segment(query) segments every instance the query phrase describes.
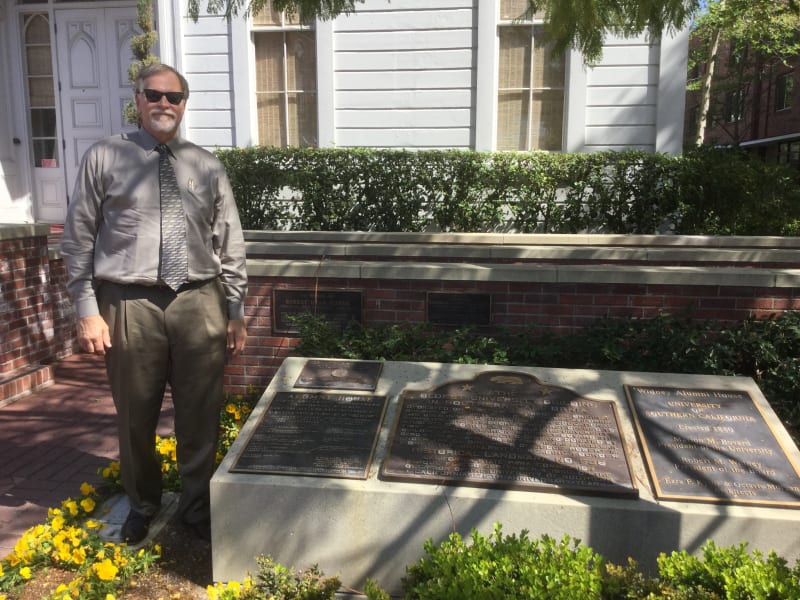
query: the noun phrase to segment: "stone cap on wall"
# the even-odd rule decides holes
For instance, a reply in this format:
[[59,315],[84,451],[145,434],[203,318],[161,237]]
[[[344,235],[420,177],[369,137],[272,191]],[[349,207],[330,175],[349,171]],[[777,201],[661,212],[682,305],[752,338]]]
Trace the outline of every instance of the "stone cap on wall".
[[270,277],[358,279],[398,279],[562,283],[596,283],[741,286],[765,288],[788,288],[800,286],[800,238],[690,236],[503,234],[331,232],[281,232],[247,231],[248,275]]
[[50,232],[50,224],[4,224],[0,223],[0,241],[4,241],[16,239],[43,236],[48,236]]
[[572,246],[615,246],[725,248],[783,248],[800,250],[800,237],[758,236],[645,235],[611,234],[530,234],[508,233],[435,233],[291,231],[269,231],[247,230],[245,236],[247,241],[258,242],[360,243],[409,244],[529,245]]

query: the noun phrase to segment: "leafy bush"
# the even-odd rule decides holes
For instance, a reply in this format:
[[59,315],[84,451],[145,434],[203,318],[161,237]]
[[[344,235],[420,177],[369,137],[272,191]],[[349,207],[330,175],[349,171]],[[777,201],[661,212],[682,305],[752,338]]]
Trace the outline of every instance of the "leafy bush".
[[428,151],[251,147],[217,151],[230,177],[245,229],[420,232],[432,230],[458,232],[508,231],[554,233],[594,232],[644,234],[668,231],[684,234],[734,235],[792,235],[800,231],[800,189],[796,172],[782,166],[769,165],[734,150],[701,148],[679,157],[635,151],[569,154],[445,151]]
[[301,339],[295,350],[298,355],[371,360],[420,361],[661,372],[750,376],[754,379],[777,414],[790,428],[796,430],[800,425],[800,313],[793,312],[762,319],[750,319],[736,324],[694,320],[687,316],[664,315],[648,319],[602,319],[582,332],[569,335],[536,335],[529,332],[499,332],[492,337],[469,329],[437,329],[427,325],[351,325],[343,330],[313,315],[303,315],[295,319]]
[[728,548],[720,548],[708,540],[702,549],[702,557],[695,557],[684,551],[659,555],[658,564],[661,592],[658,598],[681,600],[715,600],[720,599],[741,600],[775,600],[800,598],[800,562],[793,569],[788,566],[786,560],[769,551],[766,557],[758,551],[748,554],[745,544]]
[[518,535],[503,536],[501,524],[495,524],[494,533],[486,538],[473,529],[469,546],[456,532],[438,546],[428,539],[424,547],[427,556],[408,568],[403,583],[405,600],[499,600],[525,598],[541,600],[766,600],[794,600],[800,597],[800,562],[793,568],[774,553],[747,552],[746,544],[724,548],[717,547],[711,540],[705,543],[698,558],[684,551],[658,556],[658,576],[648,577],[639,571],[636,562],[630,559],[625,567],[610,563],[590,548],[566,535],[559,543],[545,534],[538,540],[530,540],[525,529]]
[[341,585],[338,577],[324,577],[316,564],[301,572],[277,563],[269,556],[261,556],[256,559],[258,566],[257,580],[255,587],[259,598],[274,600],[322,600],[333,599],[335,593]]
[[560,543],[545,535],[539,540],[529,540],[527,531],[523,530],[518,537],[514,535],[503,536],[501,525],[496,523],[492,537],[485,537],[473,529],[470,546],[466,544],[458,533],[451,534],[448,540],[436,547],[430,539],[425,543],[424,549],[428,556],[409,568],[402,584],[408,600],[489,600],[505,598],[530,598],[560,600],[589,600],[602,598],[605,560],[589,548],[566,536]]

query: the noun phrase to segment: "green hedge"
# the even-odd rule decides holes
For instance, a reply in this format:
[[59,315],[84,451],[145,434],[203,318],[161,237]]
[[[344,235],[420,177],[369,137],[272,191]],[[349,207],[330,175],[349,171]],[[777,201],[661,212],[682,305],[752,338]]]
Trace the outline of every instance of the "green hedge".
[[556,233],[592,232],[646,234],[669,231],[680,234],[737,235],[794,235],[800,232],[800,186],[796,171],[768,164],[736,151],[702,148],[678,157],[634,151],[585,154],[485,153],[466,151],[428,151],[251,147],[218,151],[233,185],[244,228],[257,230],[386,231],[414,232],[423,231],[478,232],[497,231]]
[[777,414],[796,438],[800,440],[800,313],[792,312],[771,318],[751,319],[738,323],[696,320],[685,316],[663,315],[648,319],[601,319],[584,331],[570,335],[536,334],[501,330],[488,336],[470,329],[436,329],[429,325],[382,325],[366,326],[357,323],[344,329],[308,313],[295,318],[301,339],[294,351],[297,355],[352,359],[508,365],[633,371],[712,374],[726,376],[739,375],[753,378]]
[[456,533],[437,546],[430,539],[424,546],[427,556],[408,568],[403,584],[405,600],[499,600],[525,598],[548,600],[790,600],[800,598],[800,562],[793,567],[776,553],[748,552],[745,544],[719,548],[711,541],[706,541],[698,558],[685,551],[659,554],[658,574],[655,578],[643,575],[631,559],[624,568],[608,562],[603,556],[569,536],[564,536],[560,542],[546,535],[532,541],[524,530],[518,535],[503,535],[501,526],[496,523],[493,534],[487,537],[473,530],[469,545]]
[[[493,533],[486,536],[473,529],[468,543],[456,531],[437,546],[430,538],[424,545],[425,556],[406,568],[406,575],[402,580],[404,600],[788,600],[800,599],[800,561],[793,566],[774,552],[748,551],[746,543],[720,548],[710,539],[703,546],[698,557],[683,551],[660,553],[657,559],[658,573],[654,576],[645,575],[632,558],[623,566],[611,563],[590,547],[567,535],[559,541],[545,534],[533,540],[526,529],[519,534],[503,535],[501,523],[495,523]],[[325,577],[316,565],[301,571],[275,563],[271,557],[257,558],[259,568],[254,584],[224,591],[213,596],[222,600],[333,600],[340,583],[338,577]],[[391,596],[374,580],[368,578],[363,592],[368,600],[389,600]]]

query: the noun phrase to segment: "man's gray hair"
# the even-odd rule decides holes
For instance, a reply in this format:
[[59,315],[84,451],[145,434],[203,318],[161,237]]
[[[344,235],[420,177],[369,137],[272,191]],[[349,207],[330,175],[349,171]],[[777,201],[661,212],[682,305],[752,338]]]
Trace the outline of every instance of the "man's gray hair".
[[134,84],[134,92],[141,93],[144,88],[144,82],[150,77],[163,72],[170,72],[176,75],[179,80],[184,97],[184,101],[189,99],[189,86],[185,77],[174,68],[168,65],[161,63],[153,63],[140,69],[136,77]]

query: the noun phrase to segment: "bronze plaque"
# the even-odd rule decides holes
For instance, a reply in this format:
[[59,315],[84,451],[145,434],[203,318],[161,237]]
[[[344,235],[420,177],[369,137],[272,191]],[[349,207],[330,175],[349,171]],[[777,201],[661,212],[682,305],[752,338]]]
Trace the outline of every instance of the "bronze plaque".
[[434,292],[429,292],[427,298],[427,321],[433,324],[475,326],[491,324],[491,294],[485,293],[474,293],[458,292],[454,293]]
[[638,435],[657,497],[662,499],[713,502],[718,503],[771,505],[785,507],[800,507],[800,480],[797,467],[787,455],[758,406],[747,391],[663,387],[626,385],[625,389],[634,417]]
[[387,400],[385,396],[302,392],[277,392],[230,471],[246,473],[303,475],[366,479],[374,451]]
[[305,364],[296,382],[294,387],[307,388],[338,389],[361,390],[374,391],[378,382],[383,363],[374,361],[323,360],[309,359]]
[[448,484],[569,493],[583,493],[630,497],[638,497],[628,464],[614,403],[585,398],[568,389],[544,384],[534,377],[523,372],[482,372],[474,380],[450,382],[431,391],[402,393],[399,417],[395,424],[381,473],[382,478],[439,484]]
[[292,322],[291,317],[308,313],[322,317],[326,320],[344,326],[351,322],[362,323],[362,292],[358,291],[334,290],[317,290],[275,289],[273,293],[272,305],[273,321],[273,329],[274,333],[293,334],[298,333],[297,327]]

